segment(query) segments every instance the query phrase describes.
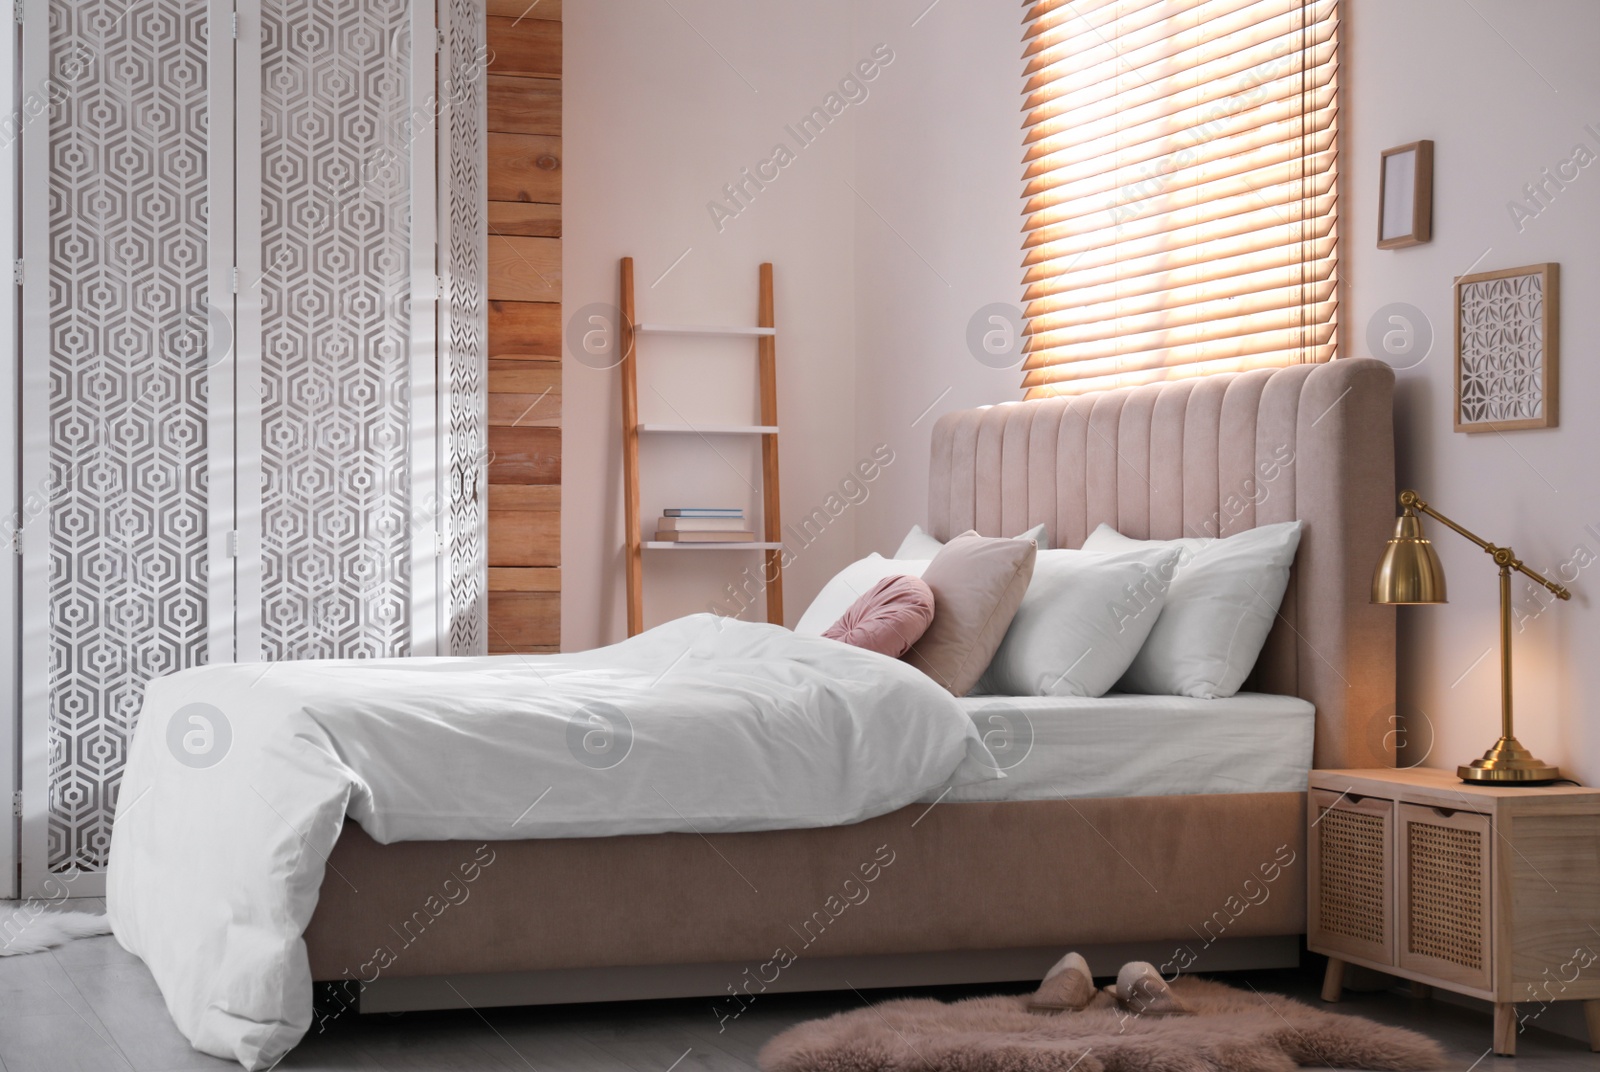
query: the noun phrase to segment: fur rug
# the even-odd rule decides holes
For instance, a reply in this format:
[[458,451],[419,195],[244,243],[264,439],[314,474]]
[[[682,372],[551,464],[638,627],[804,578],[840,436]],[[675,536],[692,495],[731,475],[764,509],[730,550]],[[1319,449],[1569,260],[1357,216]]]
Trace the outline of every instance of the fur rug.
[[111,933],[106,915],[80,912],[48,912],[36,907],[24,906],[8,916],[0,916],[0,957],[41,952],[78,938]]
[[1113,1005],[1047,1016],[1026,1011],[1028,996],[976,998],[948,1004],[929,999],[898,1000],[796,1025],[769,1041],[757,1058],[763,1072],[1073,1072],[1293,1072],[1298,1066],[1382,1070],[1426,1070],[1446,1067],[1445,1053],[1437,1043],[1411,1031],[1380,1025],[1367,1019],[1324,1012],[1288,998],[1237,990],[1216,982],[1185,977],[1172,982],[1171,989],[1196,1015],[1159,1018],[1134,1016]]

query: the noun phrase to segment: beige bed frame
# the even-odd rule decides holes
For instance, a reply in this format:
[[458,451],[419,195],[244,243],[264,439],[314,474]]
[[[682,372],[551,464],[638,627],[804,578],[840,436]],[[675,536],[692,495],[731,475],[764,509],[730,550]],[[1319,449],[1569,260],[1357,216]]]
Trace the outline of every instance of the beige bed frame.
[[[366,1011],[712,994],[712,1015],[734,1017],[760,992],[1035,978],[1066,948],[1088,949],[1107,970],[1135,955],[1170,971],[1294,964],[1305,922],[1304,792],[919,805],[852,826],[704,836],[677,834],[586,839],[377,844],[350,823],[333,852],[306,940],[314,979],[362,979]],[[1295,517],[1306,523],[1293,578],[1249,689],[1302,696],[1317,705],[1315,765],[1344,768],[1393,764],[1394,610],[1368,603],[1371,568],[1393,519],[1392,370],[1376,360],[1346,360],[949,413],[933,429],[929,522],[941,540],[968,529],[999,536],[1046,523],[1054,546],[1075,547],[1102,521],[1132,536],[1225,535]]]

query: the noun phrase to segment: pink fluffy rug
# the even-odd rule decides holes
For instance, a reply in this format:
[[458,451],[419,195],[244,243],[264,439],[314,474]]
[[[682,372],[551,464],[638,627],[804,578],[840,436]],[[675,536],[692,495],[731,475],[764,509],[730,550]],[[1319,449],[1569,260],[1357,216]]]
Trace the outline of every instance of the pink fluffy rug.
[[1179,978],[1171,989],[1196,1015],[1162,1018],[1133,1016],[1114,1006],[1053,1015],[1032,1014],[1025,1009],[1026,996],[978,998],[947,1004],[928,999],[898,1000],[797,1025],[770,1040],[758,1056],[762,1072],[1081,1072],[1293,1072],[1297,1067],[1387,1070],[1428,1070],[1446,1067],[1445,1053],[1437,1043],[1416,1033],[1356,1017],[1327,1013],[1285,997],[1242,991],[1201,979]]

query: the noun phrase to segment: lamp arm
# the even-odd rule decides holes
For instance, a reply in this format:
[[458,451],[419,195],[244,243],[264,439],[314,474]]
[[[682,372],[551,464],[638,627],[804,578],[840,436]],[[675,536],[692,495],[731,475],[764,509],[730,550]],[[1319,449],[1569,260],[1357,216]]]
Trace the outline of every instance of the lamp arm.
[[1540,584],[1562,600],[1570,600],[1571,594],[1569,590],[1530,569],[1518,558],[1510,547],[1498,546],[1483,539],[1433,508],[1412,489],[1401,492],[1399,500],[1403,506],[1422,512],[1448,527],[1489,553],[1502,569],[1515,569]]

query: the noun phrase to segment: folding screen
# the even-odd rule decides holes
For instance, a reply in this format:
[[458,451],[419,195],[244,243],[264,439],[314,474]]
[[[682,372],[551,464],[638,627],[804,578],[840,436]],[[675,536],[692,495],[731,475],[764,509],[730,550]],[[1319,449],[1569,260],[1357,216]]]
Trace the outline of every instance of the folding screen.
[[25,890],[52,874],[103,869],[124,755],[150,677],[209,662],[483,651],[483,539],[477,472],[482,469],[483,289],[470,281],[484,259],[483,165],[482,16],[459,2],[442,28],[421,0],[252,0],[235,5],[214,0],[28,0],[23,9],[24,81],[52,103],[23,133],[23,854]]

